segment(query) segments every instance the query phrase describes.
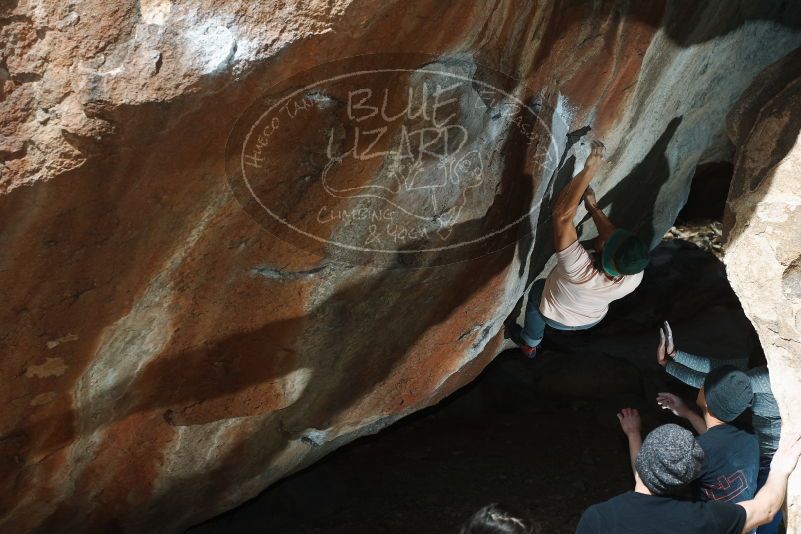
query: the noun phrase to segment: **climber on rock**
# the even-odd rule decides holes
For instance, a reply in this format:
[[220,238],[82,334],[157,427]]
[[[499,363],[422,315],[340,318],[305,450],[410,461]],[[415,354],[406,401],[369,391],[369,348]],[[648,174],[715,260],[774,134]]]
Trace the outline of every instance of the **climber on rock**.
[[[755,432],[758,443],[758,466],[748,466],[757,471],[755,485],[751,487],[757,491],[765,485],[769,476],[771,461],[778,447],[781,429],[781,417],[778,405],[772,393],[769,374],[766,365],[748,369],[748,357],[723,360],[690,354],[677,349],[674,344],[672,330],[666,320],[660,330],[660,341],[657,348],[657,362],[671,375],[692,387],[699,388],[699,404],[705,404],[713,413],[717,410],[724,412],[729,411],[738,403],[743,404],[748,400],[752,413],[751,424]],[[665,409],[669,409],[677,415],[688,419],[701,436],[699,440],[705,451],[729,462],[741,456],[747,449],[725,434],[733,434],[725,425],[710,426],[706,416],[702,418],[685,406],[681,399],[669,393],[660,393],[657,400]],[[752,399],[739,399],[738,391],[734,391],[724,399],[725,407],[717,408],[718,401],[702,394],[706,382],[713,373],[721,373],[720,369],[730,369],[729,376],[738,376],[740,384],[739,393],[749,389],[754,394]],[[778,534],[782,516],[778,513],[771,523],[759,527],[756,534]],[[706,451],[715,444],[706,443],[707,439],[716,442],[719,450]],[[747,438],[748,450],[753,451],[754,445]],[[705,477],[701,477],[698,484],[703,488]],[[731,369],[740,369],[740,375],[733,373]],[[715,478],[706,477],[707,483]],[[744,377],[748,382],[748,388],[743,381]],[[753,456],[747,461],[755,462]]]
[[[529,292],[523,328],[513,325],[519,332],[511,332],[524,354],[532,359],[537,354],[546,325],[559,330],[581,330],[588,329],[600,322],[606,314],[610,303],[634,291],[642,279],[642,273],[648,262],[648,247],[630,231],[616,228],[597,204],[590,182],[603,161],[604,145],[595,139],[591,144],[591,152],[584,167],[558,195],[553,206],[553,229],[557,263],[545,279],[536,280]],[[581,198],[598,229],[598,237],[594,240],[593,251],[589,252],[579,243],[574,220]]]
[[744,534],[773,520],[785,498],[788,478],[795,468],[801,455],[801,433],[783,431],[778,449],[772,461],[770,474],[765,484],[752,499],[738,503],[707,501],[685,501],[672,497],[701,473],[705,455],[703,449],[689,430],[674,424],[663,425],[654,429],[642,442],[640,417],[636,410],[625,409],[618,415],[622,428],[628,437],[635,483],[634,489],[585,510],[576,529],[576,534],[638,534],[645,531],[654,534],[709,534]]

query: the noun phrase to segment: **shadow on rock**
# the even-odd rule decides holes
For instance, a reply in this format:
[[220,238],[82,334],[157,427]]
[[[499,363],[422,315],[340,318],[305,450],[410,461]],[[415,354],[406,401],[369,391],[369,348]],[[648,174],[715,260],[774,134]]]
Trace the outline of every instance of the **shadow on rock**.
[[[667,148],[682,120],[680,115],[670,121],[661,135],[646,155],[632,170],[627,176],[620,181],[597,202],[602,209],[612,206],[608,212],[609,218],[615,226],[633,231],[651,247],[662,237],[657,235],[653,220],[660,191],[670,178],[671,172],[666,154]],[[588,216],[583,219],[581,224],[589,220]],[[651,214],[644,219],[642,213]]]

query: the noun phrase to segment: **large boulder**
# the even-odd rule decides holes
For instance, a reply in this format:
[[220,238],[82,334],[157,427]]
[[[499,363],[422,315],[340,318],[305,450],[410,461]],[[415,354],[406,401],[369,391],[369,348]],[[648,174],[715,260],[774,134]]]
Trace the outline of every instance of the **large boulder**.
[[[436,0],[312,0],[301,4],[240,1],[92,0],[76,3],[21,0],[0,5],[0,110],[0,292],[4,302],[0,315],[0,531],[175,531],[233,506],[337,447],[435,402],[472,379],[500,349],[503,322],[552,253],[548,207],[551,194],[584,164],[589,129],[608,146],[609,162],[598,176],[596,189],[612,219],[655,243],[672,223],[686,197],[694,167],[732,156],[724,125],[727,112],[761,70],[801,44],[801,4],[781,2],[440,2]],[[444,80],[460,80],[440,103],[443,115],[391,120],[353,97],[365,85],[397,105],[412,88],[445,87]],[[381,141],[343,158],[361,125]],[[387,152],[402,145],[419,158],[394,161]],[[383,216],[394,212],[405,224],[392,227]],[[792,272],[780,291],[794,294]],[[453,154],[445,131],[461,142]]]
[[[772,387],[781,409],[783,424],[799,428],[801,417],[798,411],[801,401],[801,234],[801,74],[801,50],[797,50],[766,69],[746,92],[730,114],[728,122],[730,137],[737,147],[734,176],[730,190],[724,227],[725,255],[728,276],[759,336],[769,364]],[[801,477],[797,473],[790,479],[789,520],[793,526],[801,525]]]

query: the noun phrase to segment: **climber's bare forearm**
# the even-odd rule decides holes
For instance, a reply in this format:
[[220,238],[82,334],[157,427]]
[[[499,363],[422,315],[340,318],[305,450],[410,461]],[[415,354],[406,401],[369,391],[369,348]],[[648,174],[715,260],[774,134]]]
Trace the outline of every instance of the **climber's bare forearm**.
[[554,204],[553,212],[554,245],[557,252],[565,249],[578,239],[577,232],[573,222],[577,211],[578,205],[595,172],[595,165],[588,165],[562,189],[558,195]]
[[603,211],[598,206],[593,206],[589,211],[598,232],[598,239],[601,245],[600,249],[604,243],[608,240],[616,228],[615,227]]
[[568,218],[572,221],[577,211],[578,204],[592,179],[596,169],[596,165],[587,165],[584,169],[569,182],[558,194],[554,204],[553,211],[554,219],[559,218]]
[[578,205],[594,175],[600,166],[603,159],[604,145],[598,140],[592,140],[591,145],[591,150],[583,168],[558,194],[553,207],[554,244],[556,251],[564,250],[578,239],[577,232],[573,222],[577,211]]

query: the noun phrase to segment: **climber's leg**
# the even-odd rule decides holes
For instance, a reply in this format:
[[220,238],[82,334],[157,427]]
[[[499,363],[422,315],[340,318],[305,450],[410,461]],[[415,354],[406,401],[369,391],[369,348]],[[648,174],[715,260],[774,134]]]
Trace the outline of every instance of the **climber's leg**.
[[520,335],[524,343],[530,347],[536,347],[541,343],[544,333],[546,322],[539,309],[540,302],[545,283],[545,279],[540,279],[535,282],[530,289],[526,309],[524,326]]
[[[600,320],[586,325],[572,326],[564,325],[556,321],[549,319],[542,315],[539,308],[541,299],[545,284],[545,279],[539,279],[532,286],[529,292],[525,315],[525,322],[523,327],[518,334],[513,335],[512,338],[519,337],[518,344],[522,342],[521,351],[527,356],[531,358],[535,357],[543,338],[546,325],[558,330],[569,331],[585,330],[593,327],[598,324]],[[519,326],[513,325],[519,329]]]

